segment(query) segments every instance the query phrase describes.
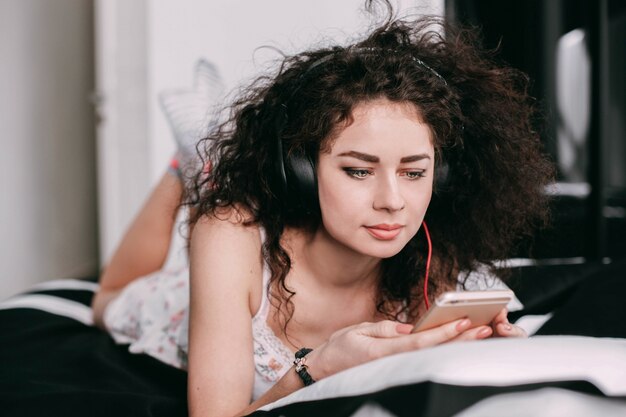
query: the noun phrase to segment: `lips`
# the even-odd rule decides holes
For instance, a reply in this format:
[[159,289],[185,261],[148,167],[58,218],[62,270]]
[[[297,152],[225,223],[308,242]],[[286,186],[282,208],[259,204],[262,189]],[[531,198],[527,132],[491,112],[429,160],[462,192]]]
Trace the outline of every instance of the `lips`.
[[399,235],[403,226],[396,224],[377,224],[379,225],[368,226],[364,226],[370,235],[379,240],[391,240]]

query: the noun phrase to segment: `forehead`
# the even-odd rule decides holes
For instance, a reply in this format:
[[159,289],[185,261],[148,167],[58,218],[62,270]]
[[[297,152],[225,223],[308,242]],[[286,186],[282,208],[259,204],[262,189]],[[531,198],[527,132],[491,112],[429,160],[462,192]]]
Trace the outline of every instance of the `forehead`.
[[365,151],[395,150],[402,151],[409,149],[425,152],[433,149],[432,133],[430,127],[422,121],[418,108],[411,103],[403,102],[393,102],[383,99],[359,103],[354,107],[350,119],[338,128],[330,144],[330,154],[340,153],[355,147]]

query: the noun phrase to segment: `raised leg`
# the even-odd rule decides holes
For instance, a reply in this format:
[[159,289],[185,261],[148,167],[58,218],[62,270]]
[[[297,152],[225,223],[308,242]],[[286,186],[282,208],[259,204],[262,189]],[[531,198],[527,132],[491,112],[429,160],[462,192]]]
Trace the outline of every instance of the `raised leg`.
[[129,283],[135,279],[160,269],[166,260],[175,226],[175,221],[182,194],[182,185],[180,179],[168,171],[161,179],[128,229],[110,262],[104,269],[100,277],[100,289],[94,297],[92,304],[95,323],[104,328],[102,320],[105,307]]

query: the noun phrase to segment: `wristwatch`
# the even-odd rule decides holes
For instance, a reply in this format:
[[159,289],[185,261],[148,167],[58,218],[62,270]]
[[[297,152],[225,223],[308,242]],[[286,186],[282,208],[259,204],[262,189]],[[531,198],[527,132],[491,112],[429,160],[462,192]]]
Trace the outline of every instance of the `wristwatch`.
[[303,382],[306,387],[314,383],[316,382],[307,371],[306,359],[306,355],[314,349],[306,348],[302,348],[295,353],[295,359],[294,361],[295,371]]

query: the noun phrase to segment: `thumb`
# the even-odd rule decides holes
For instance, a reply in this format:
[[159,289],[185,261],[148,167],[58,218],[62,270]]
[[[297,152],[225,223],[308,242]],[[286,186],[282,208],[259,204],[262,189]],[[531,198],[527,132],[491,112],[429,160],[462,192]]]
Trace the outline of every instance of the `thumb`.
[[372,326],[367,328],[363,333],[364,333],[372,337],[381,338],[390,338],[408,334],[410,333],[413,327],[409,324],[401,323],[389,320],[385,320],[373,324]]

